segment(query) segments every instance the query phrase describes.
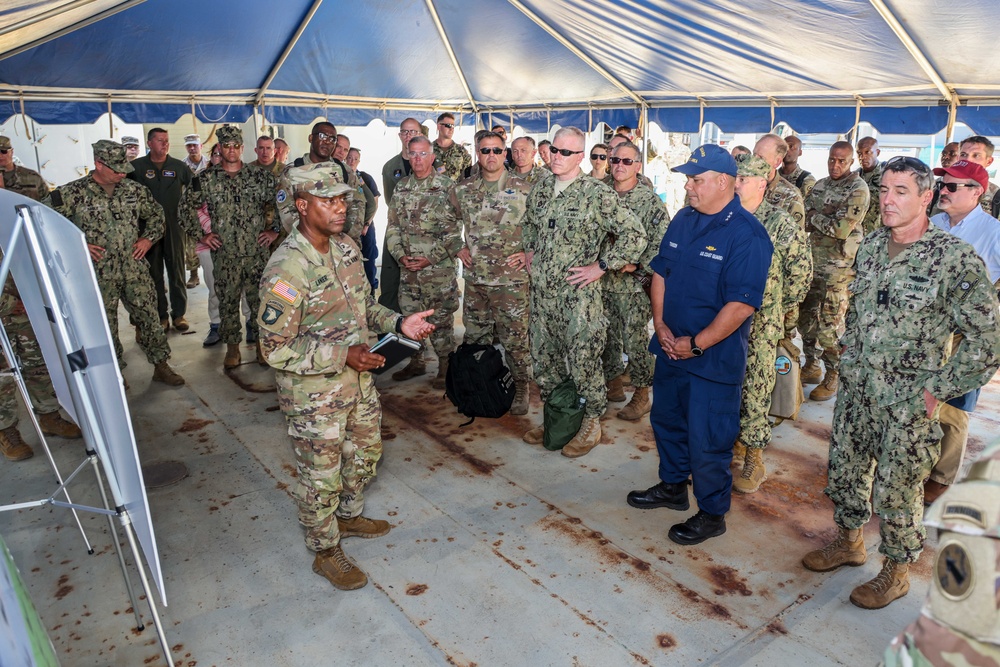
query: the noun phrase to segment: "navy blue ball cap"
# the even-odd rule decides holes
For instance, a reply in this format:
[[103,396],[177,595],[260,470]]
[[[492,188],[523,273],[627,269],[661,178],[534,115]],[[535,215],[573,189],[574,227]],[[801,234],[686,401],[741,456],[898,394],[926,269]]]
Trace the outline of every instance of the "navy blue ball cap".
[[712,144],[708,144],[696,148],[691,154],[687,162],[671,169],[671,171],[687,175],[695,175],[710,171],[736,176],[737,172],[737,163],[730,153],[720,146]]

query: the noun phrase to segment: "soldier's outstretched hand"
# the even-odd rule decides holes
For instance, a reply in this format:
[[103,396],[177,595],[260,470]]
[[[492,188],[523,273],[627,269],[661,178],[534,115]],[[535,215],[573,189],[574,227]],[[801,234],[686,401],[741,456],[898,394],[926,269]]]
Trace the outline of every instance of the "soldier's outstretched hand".
[[413,340],[422,340],[431,334],[435,329],[436,326],[426,321],[426,318],[434,314],[434,309],[415,313],[404,318],[401,325],[402,333]]
[[359,372],[369,371],[383,366],[385,362],[385,358],[381,355],[370,352],[367,344],[350,345],[348,349],[348,354],[346,362],[348,366]]

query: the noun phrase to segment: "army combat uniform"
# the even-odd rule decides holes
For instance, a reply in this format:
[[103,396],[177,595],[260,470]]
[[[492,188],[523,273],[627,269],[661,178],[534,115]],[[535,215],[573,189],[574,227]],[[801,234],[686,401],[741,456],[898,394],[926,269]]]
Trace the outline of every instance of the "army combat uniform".
[[436,141],[432,143],[435,157],[434,166],[437,173],[442,174],[457,182],[462,178],[466,170],[472,166],[472,160],[468,151],[458,142],[454,142],[447,148],[441,148]]
[[858,175],[853,172],[836,181],[828,177],[818,181],[806,201],[806,230],[809,234],[813,260],[813,278],[808,292],[800,307],[798,327],[802,336],[807,365],[804,373],[817,368],[816,360],[821,357],[831,378],[834,393],[840,355],[839,337],[842,332],[848,297],[848,286],[854,275],[853,267],[856,253],[863,234],[861,224],[869,205],[869,188]]
[[[791,174],[786,175],[780,172],[779,175],[787,181],[798,188],[804,201],[816,183],[816,178],[809,172],[803,169],[800,165],[796,165],[796,167]],[[801,186],[799,184],[801,178]]]
[[465,329],[464,343],[490,345],[498,338],[505,350],[516,386],[525,390],[531,375],[528,328],[529,316],[528,274],[525,268],[515,268],[507,265],[507,257],[522,251],[522,221],[531,184],[503,170],[498,181],[489,182],[479,178],[461,182],[454,188],[454,205],[464,225],[466,244],[471,256],[472,266],[465,270],[465,287],[463,309]]
[[[535,375],[543,401],[565,379],[572,378],[580,395],[585,399],[585,417],[596,420],[605,411],[607,400],[601,359],[605,348],[608,321],[604,311],[602,279],[583,287],[568,283],[569,269],[604,261],[610,271],[620,271],[626,264],[638,262],[646,247],[646,235],[641,223],[626,207],[619,205],[613,189],[582,173],[559,194],[555,194],[555,177],[535,185],[529,195],[523,231],[523,248],[534,253],[531,265],[530,344]],[[616,240],[603,257],[599,255],[609,234]]]
[[[462,248],[461,225],[453,203],[453,181],[445,176],[433,173],[422,180],[412,174],[397,182],[389,208],[386,235],[386,248],[398,259],[408,256],[428,258],[430,265],[418,271],[411,271],[401,265],[399,300],[402,314],[407,315],[433,308],[436,312],[426,320],[437,327],[430,338],[439,361],[439,376],[443,382],[442,369],[446,369],[448,354],[455,349],[454,332],[454,314],[457,310],[459,297],[455,256]],[[415,370],[423,363],[422,356],[418,354],[410,359]]]
[[875,231],[882,226],[881,221],[879,199],[880,201],[881,164],[877,164],[870,172],[865,172],[859,168],[856,173],[862,178],[868,187],[870,196],[868,209],[862,222],[863,234],[867,235]]
[[603,302],[608,324],[607,340],[602,360],[605,381],[610,381],[626,372],[621,353],[627,354],[632,385],[637,388],[652,386],[655,357],[648,351],[649,325],[652,315],[650,300],[643,287],[645,281],[651,281],[652,271],[648,266],[658,254],[660,243],[670,221],[665,205],[654,191],[641,183],[637,183],[635,187],[625,193],[616,192],[620,204],[628,209],[642,223],[646,245],[645,249],[635,263],[637,267],[633,274],[610,270],[602,279]]
[[361,180],[354,171],[348,168],[341,161],[332,159],[326,162],[312,163],[308,153],[287,167],[278,180],[276,199],[282,234],[287,234],[297,221],[298,217],[289,185],[290,179],[294,179],[303,170],[307,171],[321,169],[325,173],[316,180],[332,178],[338,182],[344,182],[353,189],[348,198],[348,212],[344,230],[360,247],[361,241],[361,233],[365,224],[366,200]]

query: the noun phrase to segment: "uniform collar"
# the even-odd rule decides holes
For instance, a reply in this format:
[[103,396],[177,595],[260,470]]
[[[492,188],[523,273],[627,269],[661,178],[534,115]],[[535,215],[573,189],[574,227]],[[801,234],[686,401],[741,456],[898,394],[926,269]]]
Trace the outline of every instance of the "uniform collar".
[[[295,246],[302,254],[310,264],[317,266],[322,266],[326,264],[324,255],[318,251],[300,231],[296,223],[292,228],[288,238],[291,245]],[[339,265],[343,253],[342,252],[338,243],[341,239],[333,235],[330,239],[330,250],[329,255],[335,266]],[[340,236],[347,236],[343,232]]]

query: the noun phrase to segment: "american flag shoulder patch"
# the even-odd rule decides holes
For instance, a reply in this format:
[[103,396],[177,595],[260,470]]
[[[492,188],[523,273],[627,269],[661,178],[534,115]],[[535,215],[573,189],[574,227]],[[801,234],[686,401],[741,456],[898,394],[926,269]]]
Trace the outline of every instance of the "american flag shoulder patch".
[[275,283],[271,289],[272,293],[291,304],[295,302],[299,295],[299,293],[293,286],[286,282],[279,279]]

